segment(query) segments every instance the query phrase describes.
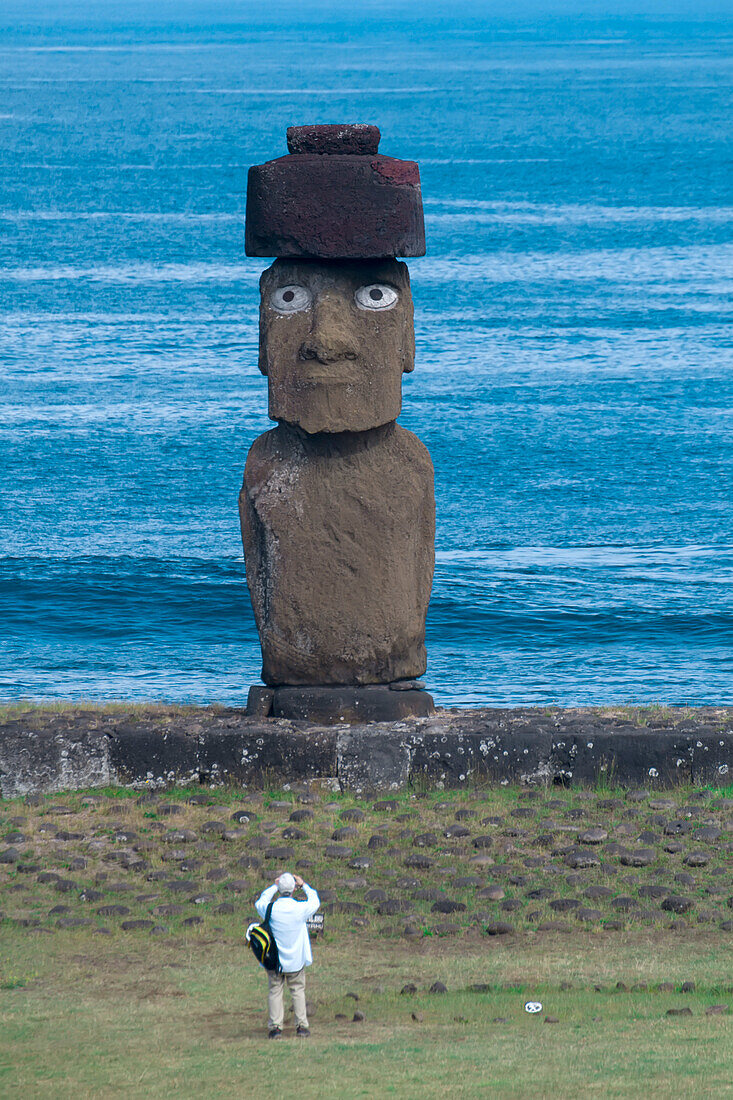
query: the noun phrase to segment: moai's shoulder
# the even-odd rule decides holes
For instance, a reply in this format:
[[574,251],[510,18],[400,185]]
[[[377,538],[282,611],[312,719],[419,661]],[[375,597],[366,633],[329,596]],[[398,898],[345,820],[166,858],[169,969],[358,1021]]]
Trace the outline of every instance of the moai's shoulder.
[[394,437],[394,445],[401,459],[421,467],[432,476],[433,472],[433,464],[428,449],[416,435],[396,423]]
[[278,426],[260,435],[254,440],[247,457],[244,478],[245,484],[253,484],[268,478],[276,468],[302,460],[302,449],[297,438],[290,433],[285,432]]

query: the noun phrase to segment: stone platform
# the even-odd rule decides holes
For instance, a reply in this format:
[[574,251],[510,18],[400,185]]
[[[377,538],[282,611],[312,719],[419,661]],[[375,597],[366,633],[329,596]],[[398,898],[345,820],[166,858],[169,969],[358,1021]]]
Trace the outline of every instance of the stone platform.
[[380,723],[400,721],[406,718],[431,716],[435,713],[434,701],[420,680],[406,680],[384,685],[352,686],[313,686],[268,688],[256,684],[249,691],[246,712],[247,716],[283,718],[322,725]]
[[248,717],[243,710],[233,708],[161,707],[131,708],[115,707],[57,712],[42,709],[19,712],[0,721],[0,792],[5,799],[33,793],[122,784],[138,787],[198,783],[214,785],[228,783],[249,788],[315,781],[358,793],[401,788],[406,785],[445,788],[484,783],[581,784],[659,788],[680,782],[727,787],[733,780],[733,708],[587,708],[439,709],[430,717],[407,718],[396,722],[319,726],[285,719]]

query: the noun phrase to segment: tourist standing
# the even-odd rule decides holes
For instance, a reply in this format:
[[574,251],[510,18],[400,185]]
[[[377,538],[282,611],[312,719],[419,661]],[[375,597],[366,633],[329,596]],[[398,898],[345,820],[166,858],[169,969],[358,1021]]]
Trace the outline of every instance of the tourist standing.
[[[270,918],[270,927],[278,949],[281,972],[268,971],[268,1038],[275,1039],[282,1038],[284,1013],[283,994],[286,981],[293,1000],[297,1037],[309,1038],[310,1032],[307,1016],[305,992],[305,968],[312,964],[312,954],[306,921],[316,913],[320,905],[318,894],[300,876],[285,872],[280,875],[273,884],[264,891],[254,904],[260,917],[264,919],[269,902],[279,890],[280,895],[273,905]],[[306,896],[306,901],[296,901],[292,895],[297,888],[302,888]]]

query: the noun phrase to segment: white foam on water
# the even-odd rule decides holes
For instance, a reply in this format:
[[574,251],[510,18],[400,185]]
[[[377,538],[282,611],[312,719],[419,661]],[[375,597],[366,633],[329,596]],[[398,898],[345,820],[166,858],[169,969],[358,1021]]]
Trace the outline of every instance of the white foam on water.
[[663,289],[671,290],[674,280],[679,280],[686,295],[693,291],[702,291],[708,296],[733,292],[733,243],[726,242],[721,244],[678,245],[632,248],[594,248],[541,252],[513,252],[506,250],[471,256],[463,254],[440,258],[427,258],[419,264],[419,279],[426,284],[469,280],[489,282],[528,282],[563,279],[571,283],[589,281],[597,286],[600,296],[604,293],[603,280],[625,284],[661,285]]
[[46,210],[31,210],[0,211],[0,222],[16,223],[35,222],[88,222],[115,220],[144,223],[199,224],[220,223],[227,224],[243,222],[243,213],[209,212],[202,213],[190,212],[106,211]]
[[677,223],[693,221],[719,225],[733,224],[733,207],[727,206],[714,207],[620,206],[585,204],[542,204],[497,202],[457,199],[427,199],[423,200],[430,221],[439,224],[463,224],[467,222],[482,224],[552,225],[556,224],[595,225],[649,223]]
[[261,262],[254,261],[250,264],[226,264],[201,262],[189,264],[163,263],[133,263],[84,267],[71,265],[62,265],[10,268],[0,268],[0,281],[23,283],[58,281],[84,281],[113,284],[190,283],[217,282],[221,283],[244,282],[254,283],[258,282],[262,267]]
[[191,89],[189,94],[208,95],[235,95],[265,97],[270,96],[286,96],[295,95],[311,97],[321,95],[347,98],[352,95],[399,94],[420,94],[447,93],[450,89],[439,87],[411,86],[373,86],[365,87],[315,88],[306,86],[282,88],[266,88],[254,87],[232,88]]
[[714,559],[723,563],[728,561],[733,568],[733,544],[711,546],[693,545],[668,546],[603,546],[526,546],[503,549],[483,550],[436,550],[436,562],[442,565],[465,564],[491,568],[511,567],[520,568],[572,567],[597,569],[614,568],[632,568],[642,565],[675,566]]

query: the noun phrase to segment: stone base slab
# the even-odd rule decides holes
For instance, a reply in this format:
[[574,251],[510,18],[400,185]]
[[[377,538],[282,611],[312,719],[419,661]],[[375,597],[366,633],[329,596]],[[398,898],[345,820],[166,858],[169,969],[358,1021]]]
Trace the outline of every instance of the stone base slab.
[[247,712],[248,716],[273,717],[323,725],[381,723],[397,721],[409,717],[429,717],[435,710],[433,698],[422,688],[421,682],[412,680],[379,685],[357,686],[286,686],[270,689],[256,685],[249,689]]
[[[0,792],[5,799],[33,793],[120,784],[136,787],[197,783],[212,785],[227,783],[246,788],[316,782],[357,793],[398,789],[410,784],[445,788],[484,783],[589,784],[656,789],[682,782],[705,786],[729,786],[733,780],[733,708],[697,708],[633,709],[488,708],[438,710],[429,717],[411,717],[392,722],[350,723],[328,726],[280,718],[257,718],[235,708],[151,707],[139,712],[88,708],[71,712],[26,711],[0,721]],[[393,692],[398,698],[413,692]]]

